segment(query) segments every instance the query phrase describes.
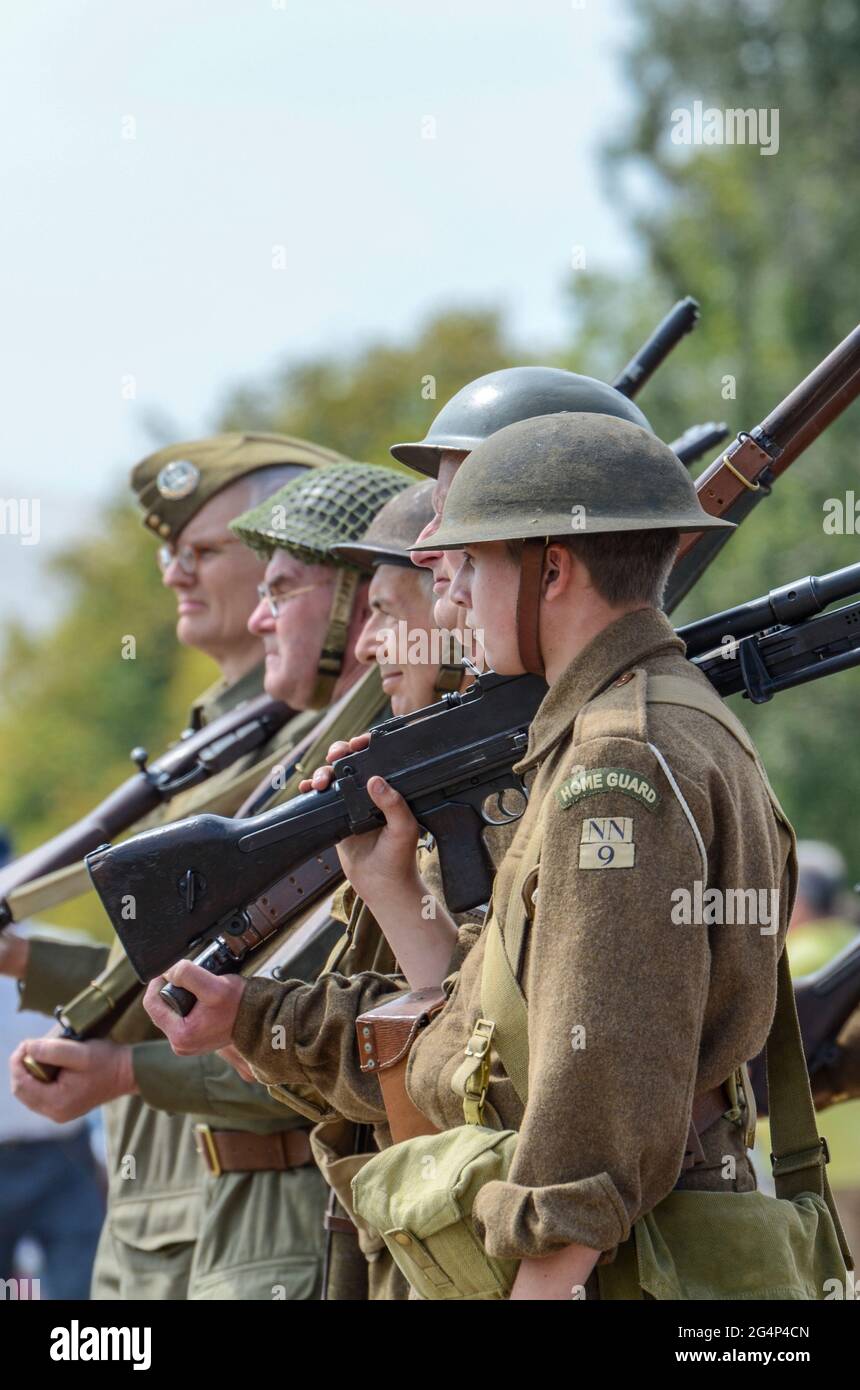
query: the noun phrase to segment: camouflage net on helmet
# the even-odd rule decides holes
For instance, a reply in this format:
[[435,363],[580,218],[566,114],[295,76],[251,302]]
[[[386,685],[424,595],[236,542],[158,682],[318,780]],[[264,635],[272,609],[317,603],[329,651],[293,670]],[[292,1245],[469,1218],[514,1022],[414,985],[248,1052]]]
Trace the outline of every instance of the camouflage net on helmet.
[[353,463],[342,463],[320,468],[291,482],[264,502],[233,521],[230,528],[242,541],[264,555],[270,556],[275,549],[284,548],[306,563],[346,563],[330,551],[333,546],[358,540],[364,535],[376,514],[385,503],[410,485],[409,477],[388,467]]

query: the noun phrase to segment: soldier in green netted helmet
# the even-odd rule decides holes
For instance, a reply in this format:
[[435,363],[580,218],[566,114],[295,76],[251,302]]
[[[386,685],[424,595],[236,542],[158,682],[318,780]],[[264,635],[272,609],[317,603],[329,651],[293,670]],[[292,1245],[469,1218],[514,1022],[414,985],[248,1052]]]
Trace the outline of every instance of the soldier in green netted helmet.
[[[79,1043],[43,1039],[28,1045],[36,1059],[65,1068],[52,1086],[40,1084],[19,1063],[15,1081],[26,1104],[65,1119],[106,1101],[110,1187],[109,1210],[95,1271],[94,1298],[199,1299],[315,1298],[320,1292],[325,1187],[310,1154],[307,1119],[271,1099],[262,1086],[247,1085],[223,1059],[213,1055],[200,1061],[176,1058],[138,1001],[126,1013],[110,1039]],[[334,464],[347,466],[349,479],[378,474],[318,445],[289,437],[247,432],[173,445],[141,461],[131,478],[148,529],[161,544],[159,561],[165,583],[178,597],[178,639],[214,658],[224,677],[195,703],[193,722],[200,723],[261,693],[263,652],[259,637],[246,627],[264,575],[264,562],[232,536],[227,523],[288,484]],[[166,805],[158,822],[207,810],[232,816],[263,779],[268,785],[320,717],[296,701],[294,715],[269,743]],[[94,1001],[120,987],[124,971],[134,974],[117,944],[112,950],[85,947],[79,982],[67,950],[38,952],[23,981],[28,1002],[49,1013],[81,990],[74,1009],[83,1010],[89,980]],[[329,610],[314,618],[296,602],[294,616],[316,641],[304,663],[309,688],[313,686]],[[372,486],[358,486],[358,525],[378,503]],[[356,522],[346,514],[331,538],[352,539]],[[378,477],[402,488],[408,479],[383,468]],[[362,672],[343,670],[342,687]],[[309,503],[304,520],[316,517],[316,503]],[[354,732],[366,726],[366,707]],[[302,513],[293,493],[293,513]]]
[[354,642],[366,618],[367,581],[358,567],[341,558],[333,547],[361,539],[380,507],[409,485],[409,476],[389,468],[346,462],[321,469],[311,477],[297,479],[230,524],[235,535],[268,560],[264,581],[260,586],[261,601],[248,623],[251,631],[262,638],[266,663],[265,689],[297,709],[321,708],[337,696],[356,672]]

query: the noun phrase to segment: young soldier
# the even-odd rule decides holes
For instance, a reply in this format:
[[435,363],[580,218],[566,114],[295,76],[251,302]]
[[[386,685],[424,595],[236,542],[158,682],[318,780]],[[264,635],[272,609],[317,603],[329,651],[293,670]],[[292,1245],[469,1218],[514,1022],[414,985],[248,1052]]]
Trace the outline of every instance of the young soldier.
[[[436,545],[464,555],[450,593],[485,634],[489,659],[500,673],[544,672],[550,688],[532,726],[520,772],[536,771],[530,803],[496,879],[488,924],[457,975],[446,1006],[413,1045],[406,1082],[411,1101],[439,1129],[459,1127],[467,1102],[492,1126],[519,1131],[507,1180],[482,1187],[473,1209],[488,1254],[520,1261],[512,1298],[569,1298],[572,1286],[592,1288],[595,1262],[627,1239],[634,1222],[678,1186],[744,1193],[755,1186],[735,1084],[741,1068],[767,1039],[794,878],[793,837],[769,791],[746,736],[690,663],[658,604],[680,533],[722,524],[702,512],[686,472],[667,448],[638,426],[599,415],[564,414],[510,425],[477,448],[452,483]],[[278,1080],[312,1080],[345,1113],[362,1119],[379,1105],[375,1075],[360,1071],[352,1036],[356,1017],[386,997],[384,979],[334,977],[306,985],[226,987],[216,1019],[259,1072]],[[380,779],[368,788],[388,821],[384,830],[344,842],[347,875],[371,906],[413,989],[440,984],[457,930],[442,908],[428,924],[414,858],[417,827],[402,799]],[[528,1008],[527,1104],[499,1058],[485,1065],[476,1043],[486,942],[498,931]],[[720,894],[752,891],[770,906],[760,925],[712,929],[696,919],[684,927],[672,913],[679,900],[699,901],[706,886]],[[294,1046],[275,1055],[267,1041],[276,1022]],[[180,1024],[170,1029],[177,1049],[196,1050]]]
[[[41,1086],[23,1070],[21,1048],[12,1063],[18,1095],[35,1109],[82,1113],[100,1100],[115,1099],[113,1202],[101,1271],[108,1269],[108,1242],[118,1265],[118,1282],[103,1278],[95,1287],[102,1297],[270,1298],[279,1286],[284,1297],[312,1298],[318,1294],[324,1186],[312,1162],[305,1120],[273,1102],[262,1087],[245,1085],[220,1058],[209,1058],[203,1067],[178,1063],[163,1042],[156,1042],[142,1010],[132,1019],[124,1018],[111,1043],[40,1042],[27,1046],[33,1057],[65,1067],[55,1086]],[[292,621],[297,654],[288,683],[265,678],[270,693],[286,696],[295,708],[314,708],[346,690],[361,673],[350,653],[350,644],[365,619],[366,588],[357,579],[331,622],[329,616],[335,581],[331,572],[287,607],[285,641]],[[286,510],[294,527],[311,528],[328,509],[326,523],[341,540],[360,534],[376,507],[407,483],[391,470],[354,464],[326,455],[312,482],[304,468],[267,503],[257,504],[269,517]],[[224,516],[224,553],[260,578],[260,563],[225,530],[236,506]],[[263,769],[257,763],[231,784],[232,804],[220,797],[219,810],[232,812]],[[309,718],[301,716],[280,736],[264,767],[290,747],[289,728],[307,733]],[[191,1129],[203,1132],[199,1156],[191,1153]],[[174,468],[164,483],[185,495]],[[136,1164],[133,1184],[125,1173],[129,1156]],[[252,626],[254,651],[259,653],[257,626]],[[206,1169],[211,1169],[195,1202]],[[319,600],[327,588],[328,604]]]

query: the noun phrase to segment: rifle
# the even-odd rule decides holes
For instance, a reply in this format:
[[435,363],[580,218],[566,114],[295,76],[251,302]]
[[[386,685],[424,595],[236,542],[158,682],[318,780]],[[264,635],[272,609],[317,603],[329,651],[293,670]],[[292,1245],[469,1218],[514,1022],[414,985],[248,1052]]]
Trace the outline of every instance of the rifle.
[[[860,327],[856,328],[752,431],[741,431],[730,448],[707,468],[695,482],[700,504],[711,514],[739,524],[771,492],[773,483],[803,451],[835,420],[860,393]],[[665,608],[669,614],[686,595],[732,534],[727,530],[682,535],[677,558],[667,585]]]
[[189,730],[149,767],[146,749],[134,748],[129,756],[139,769],[86,816],[39,847],[13,861],[0,872],[0,930],[15,920],[14,908],[8,901],[10,894],[27,883],[82,860],[87,853],[109,838],[115,837],[175,795],[215,775],[241,757],[266,743],[286,722],[292,713],[287,706],[263,694],[229,711],[197,731]]
[[[215,816],[199,816],[95,852],[86,859],[92,881],[141,979],[148,982],[211,934],[216,938],[195,960],[216,975],[236,968],[236,962],[278,928],[279,898],[303,872],[319,883],[323,854],[345,836],[376,828],[384,820],[365,790],[370,776],[381,774],[401,793],[418,821],[438,842],[445,899],[453,912],[465,911],[489,900],[493,869],[483,841],[483,826],[517,819],[499,806],[499,819],[488,814],[486,799],[510,788],[526,792],[512,768],[526,747],[528,728],[546,689],[534,676],[503,677],[491,672],[479,675],[471,688],[407,716],[385,722],[372,731],[368,748],[336,761],[329,790],[305,794],[261,816],[231,822]],[[767,673],[773,690],[784,689],[860,663],[860,603],[767,632],[734,639],[739,650],[755,642],[764,668],[772,658],[770,643],[778,641],[779,671]],[[740,659],[706,651],[693,659],[717,688],[744,689]],[[805,584],[821,599],[857,591],[860,565]],[[187,1013],[194,997],[168,984],[163,993],[179,1013]],[[770,595],[742,607],[748,625],[757,621]],[[135,906],[135,922],[124,921],[122,909],[130,900]],[[743,632],[743,619],[728,611],[737,632]],[[260,908],[269,900],[272,910],[267,920]],[[820,625],[833,619],[836,625],[825,633]]]
[[669,446],[685,466],[690,466],[704,454],[727,438],[729,433],[728,427],[725,423],[707,422],[709,423],[689,427],[681,436],[671,442]]
[[753,601],[677,629],[686,644],[688,657],[699,667],[723,697],[740,692],[754,704],[766,703],[775,693],[856,666],[860,661],[860,601],[823,613],[830,603],[860,592],[860,563],[818,577],[808,576],[776,589]]
[[[839,1062],[841,1049],[835,1040],[845,1021],[860,1002],[860,934],[857,939],[849,943],[828,963],[817,971],[796,981],[794,991],[808,1071],[816,1104],[820,1109],[834,1100],[825,1070]],[[759,1115],[768,1114],[769,1102],[765,1057],[763,1052],[748,1064]]]
[[[237,814],[250,815],[261,804],[276,795],[282,785],[298,785],[304,759],[313,767],[324,758],[325,750],[334,739],[374,723],[386,703],[377,666],[372,668],[353,686],[296,743],[276,770],[279,786],[274,786],[271,769]],[[291,972],[286,978],[316,978],[310,971],[321,969],[342,932],[342,925],[324,914],[298,926],[292,933],[284,930],[317,896],[308,876],[299,874],[273,889],[270,897],[264,896],[258,905],[262,920],[268,924],[267,937],[272,938],[277,928],[282,940],[271,943],[279,965]],[[54,1011],[59,1023],[47,1036],[81,1041],[108,1036],[140,991],[140,981],[125,954],[97,976],[77,997]],[[35,1078],[45,1083],[54,1081],[60,1069],[26,1056],[23,1063]],[[342,881],[343,874],[335,854],[325,858],[329,891]],[[238,952],[239,942],[231,936],[233,968],[238,969],[245,955]],[[277,903],[281,913],[273,924],[272,906]]]
[[[688,295],[676,303],[612,384],[614,388],[629,399],[633,399],[683,337],[697,325],[699,318],[699,303]],[[703,425],[691,426],[669,446],[687,467],[692,465],[706,452],[715,447],[728,437],[729,429],[724,423],[709,422]]]
[[[546,691],[545,683],[533,676],[504,677],[491,672],[480,676],[466,693],[449,693],[439,701],[412,714],[387,720],[371,731],[369,746],[334,763],[334,783],[326,792],[308,792],[256,817],[233,820],[206,814],[147,832],[115,847],[99,849],[86,858],[93,883],[140,979],[146,982],[161,973],[206,934],[214,934],[226,950],[252,933],[261,938],[284,911],[280,892],[320,893],[331,877],[324,863],[325,852],[346,836],[379,827],[384,819],[366,792],[369,777],[382,774],[406,798],[418,820],[439,841],[444,895],[452,912],[463,912],[489,899],[494,869],[481,833],[483,826],[517,819],[501,805],[500,796],[509,789],[524,793],[522,782],[511,770],[527,747],[528,728]],[[498,802],[495,816],[484,804],[494,796]]]
[[688,296],[676,303],[619,375],[611,383],[614,388],[630,399],[634,398],[682,338],[696,326],[699,318],[699,305],[695,299]]

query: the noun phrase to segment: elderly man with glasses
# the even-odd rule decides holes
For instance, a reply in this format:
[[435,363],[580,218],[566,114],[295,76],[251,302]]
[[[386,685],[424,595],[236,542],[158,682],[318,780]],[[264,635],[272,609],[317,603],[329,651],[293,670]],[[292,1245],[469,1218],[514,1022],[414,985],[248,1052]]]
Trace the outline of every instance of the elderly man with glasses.
[[[315,1298],[319,1293],[325,1185],[311,1159],[306,1120],[273,1100],[262,1086],[245,1084],[222,1058],[177,1060],[136,1001],[107,1040],[76,1042],[44,1039],[24,1043],[12,1057],[13,1086],[20,1099],[35,1110],[61,1121],[105,1103],[109,1169],[109,1209],[94,1273],[93,1296],[100,1299]],[[177,639],[213,658],[221,678],[195,702],[191,723],[197,727],[261,692],[264,672],[260,637],[247,628],[264,570],[261,559],[231,536],[227,523],[277,490],[339,463],[383,482],[377,506],[407,481],[390,470],[354,465],[317,445],[273,435],[234,434],[165,449],[138,464],[131,479],[148,528],[162,541],[158,559],[165,583],[177,597]],[[308,734],[328,699],[361,673],[346,664],[315,704],[286,700],[299,711],[267,746],[170,803],[165,820],[207,810],[234,815],[252,788]],[[12,973],[23,975],[23,1003],[49,1014],[104,968],[102,978],[130,969],[119,948],[86,948],[77,966],[74,946],[32,950]],[[294,605],[306,649],[307,685],[315,693],[327,635],[326,609],[309,642],[309,616]],[[62,1069],[51,1086],[36,1081],[23,1061],[26,1055]]]

